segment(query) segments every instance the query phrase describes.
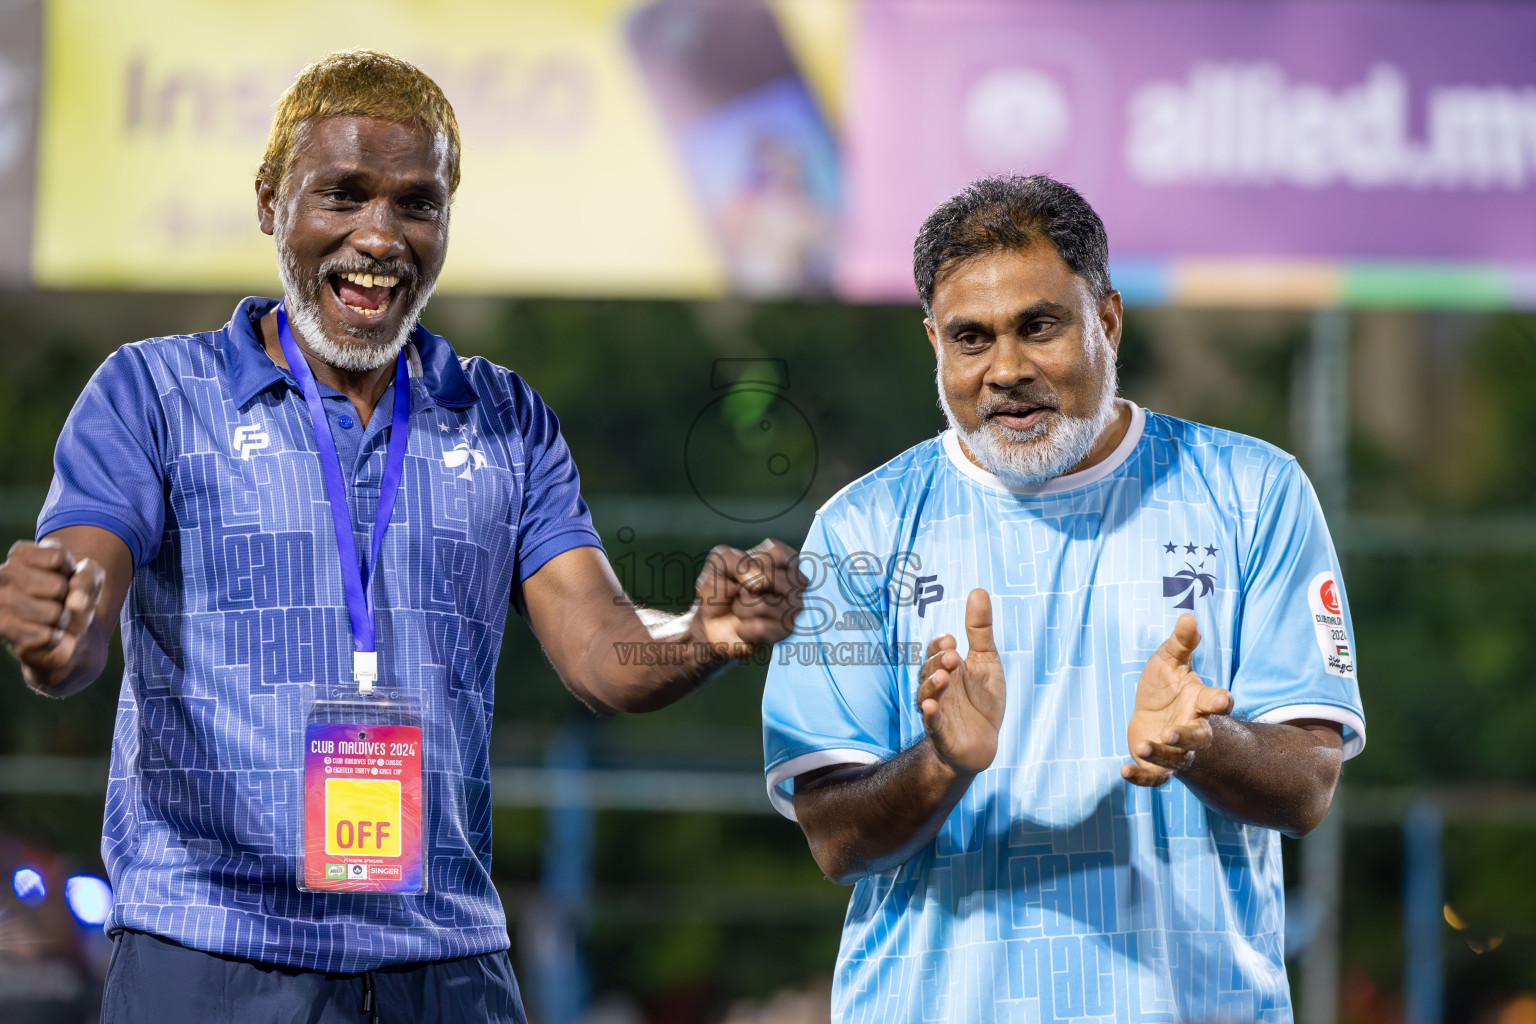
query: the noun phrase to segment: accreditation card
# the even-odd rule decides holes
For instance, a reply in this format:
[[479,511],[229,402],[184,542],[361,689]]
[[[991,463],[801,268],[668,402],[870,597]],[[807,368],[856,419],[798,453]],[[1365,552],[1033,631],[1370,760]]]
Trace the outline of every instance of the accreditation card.
[[299,886],[303,890],[413,895],[427,890],[423,862],[424,839],[423,740],[420,719],[412,707],[381,700],[355,699],[317,702],[307,720],[304,739],[304,807]]

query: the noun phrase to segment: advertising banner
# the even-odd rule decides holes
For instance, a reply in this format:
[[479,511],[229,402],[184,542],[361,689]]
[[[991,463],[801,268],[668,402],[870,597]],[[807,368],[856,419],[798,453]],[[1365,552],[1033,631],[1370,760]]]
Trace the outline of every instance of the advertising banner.
[[970,179],[993,172],[1053,173],[1081,188],[1107,221],[1115,281],[1131,303],[1536,307],[1536,4],[1438,0],[736,0],[381,0],[360,20],[348,6],[275,0],[257,13],[227,0],[47,0],[37,158],[30,155],[38,65],[37,1],[0,0],[0,278],[18,279],[30,247],[31,280],[47,288],[273,289],[272,241],[257,231],[252,183],[276,100],[302,65],[336,48],[370,46],[415,60],[440,82],[459,114],[466,149],[444,290],[488,294],[835,296],[854,301],[911,302],[911,240],[927,211]]
[[911,301],[910,243],[926,212],[973,177],[996,172],[1050,173],[1081,189],[1106,220],[1117,277],[1131,298],[1151,301],[1329,303],[1418,300],[1441,293],[1475,304],[1533,303],[1536,289],[1536,5],[1462,2],[1214,2],[1210,0],[949,0],[880,0],[863,5],[845,155],[848,205],[838,282],[849,299]]
[[332,50],[363,45],[415,60],[439,82],[456,110],[464,138],[463,181],[454,205],[444,290],[622,295],[816,292],[829,288],[840,176],[830,122],[824,113],[847,3],[683,0],[563,0],[557,3],[452,3],[433,0],[379,0],[365,8],[276,0],[257,9],[227,0],[138,0],[131,4],[49,0],[34,279],[45,287],[270,288],[276,279],[271,240],[257,231],[253,180],[277,99],[303,65]]

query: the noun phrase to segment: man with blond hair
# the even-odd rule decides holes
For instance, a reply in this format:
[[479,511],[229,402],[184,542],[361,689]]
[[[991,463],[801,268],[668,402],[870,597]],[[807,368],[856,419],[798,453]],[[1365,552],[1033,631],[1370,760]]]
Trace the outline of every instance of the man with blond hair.
[[[412,65],[384,54],[348,50],[308,66],[282,98],[255,185],[259,225],[275,238],[284,301],[247,297],[222,329],[129,344],[110,356],[85,388],[58,441],[54,477],[33,542],[17,542],[0,568],[0,633],[34,691],[63,698],[100,675],[120,609],[125,659],[101,847],[116,891],[102,1021],[523,1021],[503,911],[492,883],[488,749],[495,667],[509,600],[528,621],[566,686],[598,712],[655,710],[677,700],[725,665],[783,637],[800,601],[790,549],[771,540],[747,553],[717,547],[698,582],[699,601],[682,617],[639,611],[626,599],[603,555],[555,416],[522,378],[482,359],[464,359],[418,323],[446,256],[450,202],[459,181],[460,138],[451,107],[434,82]],[[657,657],[619,661],[616,644],[658,645]]]

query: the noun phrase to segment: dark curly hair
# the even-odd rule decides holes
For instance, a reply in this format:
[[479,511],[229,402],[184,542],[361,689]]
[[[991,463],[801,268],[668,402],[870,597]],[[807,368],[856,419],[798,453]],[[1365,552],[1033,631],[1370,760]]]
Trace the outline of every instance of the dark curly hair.
[[1107,237],[1102,221],[1082,195],[1069,185],[1047,176],[1007,174],[976,179],[933,211],[921,226],[914,243],[913,266],[915,282],[924,311],[932,314],[932,300],[938,277],[964,261],[996,251],[1024,249],[1042,235],[1050,240],[1068,268],[1085,280],[1098,300],[1112,290],[1108,265]]

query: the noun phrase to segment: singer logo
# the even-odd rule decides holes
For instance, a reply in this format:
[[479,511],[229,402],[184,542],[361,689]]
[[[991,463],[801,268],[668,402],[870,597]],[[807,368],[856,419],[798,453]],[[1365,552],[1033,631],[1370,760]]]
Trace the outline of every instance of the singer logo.
[[249,461],[254,452],[268,448],[270,443],[269,435],[263,427],[256,425],[242,425],[235,430],[232,441],[234,449],[243,461]]

